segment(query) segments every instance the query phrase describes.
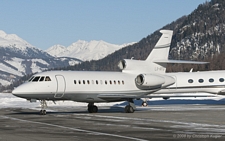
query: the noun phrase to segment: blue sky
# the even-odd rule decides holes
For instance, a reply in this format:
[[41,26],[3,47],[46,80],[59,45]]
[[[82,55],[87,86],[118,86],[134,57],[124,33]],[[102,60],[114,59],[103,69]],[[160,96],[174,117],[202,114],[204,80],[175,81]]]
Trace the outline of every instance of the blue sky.
[[128,0],[1,0],[0,9],[0,30],[4,31],[8,34],[16,34],[31,44],[39,48],[44,50],[56,44],[60,44],[66,46],[68,46],[79,39],[88,41],[95,40],[103,40],[110,43],[116,44],[120,44],[132,42],[137,42],[148,35],[154,32],[154,31],[184,15],[188,15],[189,14],[198,7],[198,5],[203,3],[207,0]]

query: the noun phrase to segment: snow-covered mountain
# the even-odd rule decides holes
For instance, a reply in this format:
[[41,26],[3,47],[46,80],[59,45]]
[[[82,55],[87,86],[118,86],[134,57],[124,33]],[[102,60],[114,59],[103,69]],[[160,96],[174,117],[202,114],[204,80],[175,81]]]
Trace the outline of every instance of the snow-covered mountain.
[[97,60],[101,59],[110,54],[126,46],[134,44],[134,43],[125,44],[119,45],[112,44],[102,41],[96,41],[94,40],[89,42],[81,40],[79,40],[76,42],[71,44],[70,46],[66,47],[62,45],[55,45],[46,50],[46,52],[55,57],[69,57],[74,58],[74,57],[83,61],[96,60]]
[[53,46],[47,50],[47,52],[37,48],[26,41],[19,37],[15,34],[8,34],[1,30],[0,31],[0,91],[2,86],[6,86],[17,80],[21,77],[25,75],[43,71],[52,68],[59,68],[68,66],[72,65],[88,60],[97,60],[102,58],[116,51],[117,50],[131,44],[118,45],[110,44],[103,41],[93,41],[89,42],[80,40],[74,43],[68,47],[60,46],[62,45],[57,45]]
[[23,76],[27,74],[30,74],[42,71],[51,68],[62,67],[76,64],[77,63],[81,62],[80,60],[73,58],[63,57],[65,58],[57,58],[53,57],[44,51],[33,46],[26,41],[14,34],[6,34],[4,31],[0,30],[0,88],[1,90],[1,85],[5,86],[10,84],[14,81]]

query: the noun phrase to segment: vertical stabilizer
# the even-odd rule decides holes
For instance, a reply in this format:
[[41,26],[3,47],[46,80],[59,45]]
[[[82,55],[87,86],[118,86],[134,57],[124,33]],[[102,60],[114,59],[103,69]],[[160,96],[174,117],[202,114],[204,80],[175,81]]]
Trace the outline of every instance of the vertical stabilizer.
[[171,30],[160,30],[160,31],[162,34],[161,38],[160,38],[155,46],[149,55],[146,60],[147,61],[153,62],[155,60],[168,60],[169,51],[172,37],[173,33],[173,31]]
[[162,34],[160,38],[155,46],[149,55],[146,60],[137,60],[125,59],[119,62],[118,67],[124,71],[122,72],[131,73],[142,74],[147,73],[145,74],[152,73],[165,73],[168,60],[168,57],[170,46],[173,33],[173,31],[169,30],[160,30],[160,31]]

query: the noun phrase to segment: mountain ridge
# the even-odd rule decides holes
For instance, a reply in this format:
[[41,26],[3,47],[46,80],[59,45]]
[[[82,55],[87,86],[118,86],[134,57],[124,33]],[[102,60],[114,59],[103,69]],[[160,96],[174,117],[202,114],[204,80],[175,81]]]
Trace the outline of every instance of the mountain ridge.
[[[103,41],[91,41],[97,45],[98,47],[91,45],[92,49],[84,44],[91,44],[90,42],[78,40],[78,44],[72,43],[68,48],[68,50],[71,50],[70,55],[53,56],[42,50],[32,45],[15,34],[8,34],[2,30],[0,30],[0,86],[0,91],[3,86],[5,87],[16,81],[20,78],[24,76],[43,71],[55,68],[60,68],[70,66],[81,63],[85,60],[91,60],[101,58],[106,56],[110,53],[114,52],[113,48],[111,52],[107,49],[105,49],[104,55],[100,56],[98,55],[103,53],[101,51],[101,44],[109,48],[111,47],[110,44]],[[66,49],[63,45],[55,45],[58,52],[62,53],[62,51]],[[80,59],[74,57],[74,52],[78,52]],[[96,56],[93,55],[95,50]],[[74,48],[74,46],[77,47],[78,48]]]
[[75,57],[80,60],[85,61],[98,60],[103,58],[109,54],[110,54],[128,45],[134,44],[135,42],[130,43],[126,44],[119,45],[108,43],[104,41],[100,40],[100,41],[93,40],[89,42],[87,41],[82,40],[78,40],[78,41],[71,44],[70,46],[66,47],[62,45],[55,45],[47,49],[46,52],[55,57]]

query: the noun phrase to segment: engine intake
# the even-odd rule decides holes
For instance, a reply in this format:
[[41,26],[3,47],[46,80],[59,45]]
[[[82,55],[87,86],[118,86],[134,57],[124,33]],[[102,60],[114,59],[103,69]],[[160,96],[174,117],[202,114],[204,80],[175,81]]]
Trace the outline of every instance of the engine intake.
[[169,86],[175,83],[175,79],[173,77],[165,75],[148,74],[140,74],[136,77],[135,81],[136,85],[139,89],[145,90],[149,90],[161,88]]
[[149,87],[153,87],[161,85],[165,83],[165,79],[163,77],[155,75],[147,74],[149,75],[143,74],[141,74],[137,76],[136,79],[136,83],[138,86]]

